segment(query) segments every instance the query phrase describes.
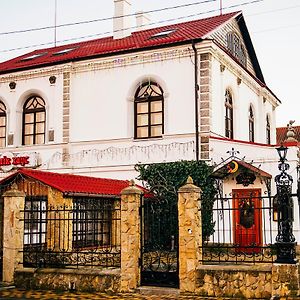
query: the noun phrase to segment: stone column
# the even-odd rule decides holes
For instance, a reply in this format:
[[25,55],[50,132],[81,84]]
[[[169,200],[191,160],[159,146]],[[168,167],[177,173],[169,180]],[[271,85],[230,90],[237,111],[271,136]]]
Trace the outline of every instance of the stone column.
[[202,231],[200,205],[201,189],[193,184],[193,179],[189,177],[186,184],[179,189],[178,194],[178,207],[179,229],[179,284],[181,292],[195,292],[196,288],[196,280],[197,268],[199,265],[202,258]]
[[140,272],[139,261],[141,249],[140,248],[140,218],[139,211],[141,196],[143,192],[135,186],[133,181],[131,181],[130,186],[122,190],[121,195],[121,292],[127,292],[135,290],[140,284]]
[[25,201],[25,192],[19,191],[17,185],[13,184],[10,190],[6,191],[3,195],[4,206],[3,221],[3,281],[7,283],[13,283],[14,279],[14,272],[18,265],[23,262],[23,253],[24,223],[21,219],[21,213],[24,209]]

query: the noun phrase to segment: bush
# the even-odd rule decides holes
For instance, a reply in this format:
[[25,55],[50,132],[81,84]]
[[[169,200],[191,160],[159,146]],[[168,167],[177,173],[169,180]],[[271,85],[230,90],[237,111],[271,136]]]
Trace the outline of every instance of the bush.
[[216,190],[214,186],[214,181],[210,176],[213,168],[202,161],[179,161],[175,162],[150,164],[138,164],[134,167],[139,173],[137,179],[142,181],[145,183],[145,187],[153,192],[157,198],[173,203],[177,203],[177,190],[186,183],[188,176],[192,177],[194,184],[202,189],[202,217],[203,239],[207,239],[214,231],[214,223],[212,219],[212,211]]

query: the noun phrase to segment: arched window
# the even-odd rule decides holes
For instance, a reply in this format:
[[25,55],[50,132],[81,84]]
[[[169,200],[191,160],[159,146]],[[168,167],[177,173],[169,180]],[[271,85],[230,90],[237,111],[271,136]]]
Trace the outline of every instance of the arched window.
[[232,96],[229,90],[226,90],[225,95],[225,135],[228,139],[229,138],[233,139],[233,105]]
[[135,96],[134,109],[135,107],[135,130],[134,135],[136,139],[143,138],[148,138],[161,137],[164,132],[164,103],[163,92],[161,88],[157,83],[153,82],[144,82],[137,90]]
[[0,147],[6,147],[6,133],[7,121],[6,112],[6,108],[3,102],[1,100],[0,103]]
[[240,38],[238,34],[234,32],[229,32],[227,35],[227,47],[229,51],[232,55],[236,57],[239,62],[246,67],[247,62],[247,58],[245,48],[242,43]]
[[271,144],[271,131],[270,120],[269,115],[267,115],[266,120],[266,142],[267,144]]
[[252,105],[251,107],[250,105],[248,118],[249,122],[249,140],[250,142],[254,142],[255,131],[254,124],[254,115]]
[[24,102],[23,111],[23,125],[22,144],[25,145],[41,144],[45,143],[45,125],[46,119],[45,102],[41,97],[37,96],[32,96]]

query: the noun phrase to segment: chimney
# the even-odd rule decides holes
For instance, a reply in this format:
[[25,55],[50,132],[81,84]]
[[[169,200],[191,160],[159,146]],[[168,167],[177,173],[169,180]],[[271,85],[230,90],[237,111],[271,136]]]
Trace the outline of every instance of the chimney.
[[136,31],[139,31],[147,29],[147,25],[151,24],[150,23],[150,19],[147,14],[146,14],[142,11],[138,11],[140,12],[137,12],[135,16],[136,16]]
[[115,39],[119,39],[124,38],[131,35],[132,25],[131,21],[132,17],[127,15],[131,14],[131,1],[129,0],[114,0],[114,9],[113,32],[113,38]]

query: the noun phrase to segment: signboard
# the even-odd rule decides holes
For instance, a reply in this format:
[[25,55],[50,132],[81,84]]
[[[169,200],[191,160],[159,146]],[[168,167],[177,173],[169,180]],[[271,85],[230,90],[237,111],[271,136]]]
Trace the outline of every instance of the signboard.
[[7,172],[13,169],[13,168],[24,167],[36,167],[38,164],[38,155],[36,152],[24,153],[18,153],[7,152],[3,153],[0,153],[0,168],[3,172]]

